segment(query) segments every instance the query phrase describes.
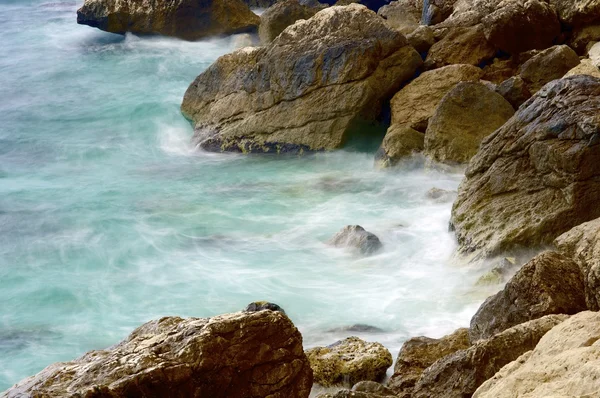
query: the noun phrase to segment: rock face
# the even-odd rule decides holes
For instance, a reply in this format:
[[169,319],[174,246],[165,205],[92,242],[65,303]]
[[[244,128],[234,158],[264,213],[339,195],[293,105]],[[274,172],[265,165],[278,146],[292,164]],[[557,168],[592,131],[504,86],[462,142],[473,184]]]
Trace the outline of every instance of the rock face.
[[475,154],[482,140],[501,126],[514,114],[514,109],[501,95],[487,88],[484,84],[477,82],[460,82],[443,97],[429,122],[425,137],[424,151],[428,156],[437,161],[449,163],[467,163]]
[[500,7],[493,12],[485,16],[482,20],[484,28],[485,36],[492,45],[509,54],[514,54],[533,49],[543,49],[551,46],[562,30],[555,11],[550,5],[542,1],[530,0],[525,2],[521,1],[506,2],[504,6]]
[[376,161],[380,167],[391,167],[397,164],[401,159],[409,156],[414,153],[421,152],[424,147],[424,134],[406,125],[392,126],[387,132],[381,145],[376,155]]
[[461,350],[466,349],[470,346],[468,334],[468,329],[462,328],[449,335],[438,339],[434,339],[426,337],[420,337],[412,338],[404,343],[399,353],[394,369],[394,374],[388,382],[388,387],[399,394],[404,393],[410,393],[415,384],[421,376],[424,370],[440,359]]
[[544,397],[596,397],[600,388],[600,380],[597,376],[600,368],[600,314],[596,312],[581,312],[553,328],[541,339],[533,351],[526,353],[517,360],[505,366],[495,376],[484,383],[474,394],[473,398],[504,398],[521,397],[525,398]]
[[585,296],[588,309],[596,311],[600,310],[600,219],[596,219],[582,224],[559,236],[554,242],[555,246],[563,253],[573,259],[579,266],[583,275],[585,290]]
[[425,69],[435,69],[452,64],[462,64],[479,65],[492,59],[496,53],[494,46],[488,42],[485,36],[482,24],[474,26],[453,29],[431,47],[425,61]]
[[284,29],[293,24],[298,20],[303,19],[308,19],[325,7],[319,6],[312,7],[301,3],[297,0],[285,0],[277,3],[268,9],[261,15],[260,19],[259,36],[262,43],[267,44],[274,40]]
[[393,361],[390,353],[381,343],[368,343],[356,337],[350,337],[326,347],[316,347],[306,351],[314,376],[314,382],[325,386],[342,385],[351,386],[360,381],[379,381],[384,377],[387,369],[391,366]]
[[508,122],[483,141],[478,152],[471,160],[452,210],[451,224],[455,228],[460,253],[481,256],[493,255],[522,246],[531,247],[552,242],[555,237],[577,225],[600,216],[600,208],[596,205],[600,197],[600,182],[596,179],[600,169],[600,149],[598,135],[600,126],[600,80],[583,75],[552,81],[521,107]]
[[497,87],[496,91],[501,95],[512,105],[514,109],[517,109],[532,96],[532,95],[524,81],[520,76],[514,76],[504,81]]
[[600,1],[596,0],[550,0],[550,3],[556,8],[559,18],[565,25],[573,27],[587,25],[600,22]]
[[579,58],[575,52],[569,47],[565,45],[560,45],[549,48],[532,57],[519,67],[519,75],[525,83],[529,91],[533,94],[540,90],[544,85],[553,80],[563,77],[568,71],[576,66],[580,63]]
[[471,65],[452,65],[426,72],[422,74],[399,91],[391,100],[391,106],[392,118],[390,131],[396,127],[402,125],[406,125],[411,128],[424,133],[427,128],[428,122],[443,97],[457,84],[462,81],[478,81],[482,74],[481,69]]
[[418,53],[410,46],[402,35],[388,27],[383,20],[363,6],[354,4],[344,7],[331,7],[321,11],[308,20],[298,22],[287,28],[267,47],[243,49],[220,58],[194,81],[185,94],[181,111],[194,122],[195,130],[194,141],[201,147],[210,151],[257,152],[300,152],[310,150],[327,150],[341,147],[351,133],[364,126],[364,121],[374,121],[381,111],[382,104],[392,96],[403,82],[412,77],[422,61]]
[[481,384],[490,378],[505,365],[515,360],[524,353],[533,349],[541,338],[551,329],[566,319],[567,315],[551,315],[515,326],[487,340],[480,341],[466,350],[462,350],[441,359],[425,370],[415,387],[412,398],[429,398],[433,397],[456,398],[470,397]]
[[360,253],[366,255],[374,253],[382,248],[382,244],[377,236],[367,231],[359,225],[350,225],[345,227],[335,235],[333,237],[328,243],[336,247],[345,247],[358,250]]
[[407,35],[411,33],[419,27],[421,16],[421,10],[414,0],[400,0],[398,1],[394,1],[389,4],[382,7],[377,11],[377,14],[386,20],[389,25],[403,34]]
[[168,317],[149,322],[138,328],[123,342],[106,350],[90,352],[77,360],[51,365],[36,375],[21,382],[2,395],[8,398],[26,396],[61,397],[72,396],[106,398],[129,397],[256,397],[308,397],[312,386],[312,373],[307,359],[303,352],[301,335],[288,318],[280,312],[267,311],[248,313],[235,313],[207,319]]
[[572,260],[556,252],[548,251],[537,256],[522,267],[499,293],[488,298],[480,307],[471,320],[469,336],[471,342],[489,338],[515,325],[551,314],[573,314],[586,310],[583,280],[582,274],[577,264]]
[[260,21],[259,17],[250,11],[247,5],[241,0],[209,0],[201,2],[197,0],[180,0],[151,2],[143,0],[85,0],[84,4],[77,12],[77,23],[92,26],[108,32],[123,34],[129,32],[140,34],[159,34],[193,40],[213,35],[237,33],[256,30]]

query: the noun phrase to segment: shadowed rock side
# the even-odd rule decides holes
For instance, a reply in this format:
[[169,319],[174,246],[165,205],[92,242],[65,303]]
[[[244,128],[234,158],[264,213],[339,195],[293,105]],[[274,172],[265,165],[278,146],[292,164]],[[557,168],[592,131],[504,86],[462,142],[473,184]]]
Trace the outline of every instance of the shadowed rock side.
[[549,251],[537,256],[522,267],[500,292],[488,298],[480,307],[471,320],[469,336],[471,342],[489,338],[515,325],[550,314],[574,314],[587,309],[585,301],[583,280],[582,275],[577,264],[570,259],[558,253]]
[[364,127],[363,122],[373,121],[378,117],[384,103],[397,91],[402,83],[412,77],[422,62],[420,57],[401,34],[389,28],[381,18],[363,6],[353,4],[348,6],[327,8],[308,20],[300,21],[287,28],[267,47],[247,48],[222,57],[197,78],[187,91],[182,104],[182,111],[195,125],[194,143],[209,151],[258,152],[294,152],[328,150],[342,147],[351,131]]
[[481,384],[490,378],[505,365],[515,360],[524,353],[533,349],[541,338],[552,328],[569,317],[565,315],[550,315],[545,317],[512,327],[489,339],[480,341],[467,349],[458,351],[437,361],[433,365],[426,369],[415,386],[412,398],[430,398],[434,397],[455,398],[470,397]]
[[129,32],[140,34],[159,34],[177,37],[188,40],[193,40],[213,35],[228,34],[251,31],[255,31],[258,27],[260,18],[252,12],[242,0],[180,0],[151,2],[144,0],[86,0],[83,5],[77,12],[77,23],[99,28],[105,31],[122,34]]
[[303,4],[296,0],[282,0],[265,11],[260,17],[259,37],[263,44],[267,44],[274,40],[284,29],[293,24],[298,20],[303,19],[308,19],[326,6],[318,3],[314,5]]
[[279,311],[260,311],[249,313],[236,313],[219,316],[208,319],[168,317],[149,322],[138,328],[125,340],[117,345],[103,351],[92,351],[75,361],[53,364],[34,376],[24,380],[3,394],[2,398],[31,397],[86,397],[91,398],[152,397],[260,398],[267,397],[277,398],[308,397],[312,386],[312,372],[307,359],[303,352],[301,335],[288,318]]
[[600,80],[589,76],[575,76],[551,82],[524,104],[506,124],[484,139],[477,154],[472,158],[453,207],[451,221],[456,233],[460,253],[481,256],[493,255],[519,247],[547,244],[560,234],[581,223],[600,216],[600,209],[597,205],[600,195]]
[[533,351],[527,352],[515,361],[505,366],[493,377],[480,386],[472,398],[511,398],[515,397],[526,398],[549,397],[598,397],[600,390],[600,379],[598,375],[600,367],[600,313],[594,312],[581,312],[551,329],[539,342]]

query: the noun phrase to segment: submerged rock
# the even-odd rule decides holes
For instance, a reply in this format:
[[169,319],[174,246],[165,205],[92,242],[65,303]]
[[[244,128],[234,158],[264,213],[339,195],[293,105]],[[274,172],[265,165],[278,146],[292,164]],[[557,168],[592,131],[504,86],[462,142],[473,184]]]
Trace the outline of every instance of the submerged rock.
[[123,34],[129,32],[140,34],[158,34],[177,37],[188,40],[193,40],[213,35],[238,33],[257,30],[260,21],[259,17],[250,11],[247,5],[241,0],[209,0],[202,2],[195,0],[182,0],[150,2],[143,0],[85,0],[84,4],[77,12],[77,23],[92,26],[108,32]]
[[469,338],[472,343],[482,339],[486,339],[515,325],[550,314],[574,314],[586,309],[582,274],[577,264],[570,259],[558,253],[549,251],[537,256],[522,267],[507,284],[502,291],[488,298],[480,307],[471,320]]
[[483,141],[478,152],[471,161],[453,206],[451,222],[455,230],[461,253],[478,256],[491,256],[520,247],[531,247],[549,243],[560,234],[581,223],[600,216],[600,184],[595,177],[600,171],[600,79],[581,75],[553,81],[547,85],[521,107],[511,119]]
[[410,156],[415,153],[421,152],[424,147],[424,134],[415,130],[407,125],[395,125],[388,130],[380,147],[375,158],[379,167],[391,167],[397,164],[402,159]]
[[244,311],[247,312],[255,312],[265,310],[277,311],[282,313],[285,314],[285,311],[279,305],[265,301],[256,301],[258,302],[253,302],[248,305],[245,309]]
[[425,193],[426,198],[434,200],[435,202],[442,203],[449,202],[453,201],[456,196],[456,191],[450,191],[434,187],[429,190]]
[[357,337],[350,337],[326,347],[316,347],[305,351],[310,362],[314,377],[314,382],[325,386],[344,385],[349,387],[360,381],[380,381],[385,375],[387,369],[391,366],[393,361],[390,353],[382,344],[365,342]]
[[259,37],[263,44],[267,44],[271,42],[286,28],[301,19],[308,19],[326,6],[319,3],[315,6],[310,6],[302,3],[298,0],[285,0],[277,3],[265,11],[260,17]]
[[493,377],[480,386],[472,398],[555,397],[596,397],[600,388],[600,379],[597,375],[600,371],[600,313],[594,312],[581,312],[551,329],[539,342],[533,351],[528,352],[504,367]]
[[467,328],[461,328],[451,334],[438,339],[434,339],[426,337],[418,337],[412,338],[404,343],[398,355],[394,369],[394,373],[386,385],[398,394],[410,394],[415,384],[421,376],[424,370],[433,364],[438,360],[454,353],[457,351],[466,349],[470,346]]
[[382,244],[377,236],[367,231],[359,225],[350,225],[345,227],[335,235],[333,237],[328,243],[336,247],[344,247],[356,249],[362,254],[368,255],[374,253],[382,248]]
[[168,317],[146,323],[134,331],[126,340],[106,350],[92,351],[73,361],[53,364],[34,376],[24,380],[7,391],[3,396],[8,398],[26,396],[54,397],[79,396],[102,398],[139,397],[239,397],[308,398],[312,385],[312,373],[307,359],[303,352],[301,335],[288,318],[280,312],[272,311],[228,314],[207,319]]
[[212,151],[257,152],[301,152],[341,148],[352,133],[369,134],[367,124],[376,120],[382,109],[382,105],[397,91],[401,84],[412,77],[422,61],[419,55],[399,32],[394,31],[377,15],[363,6],[353,4],[345,7],[332,7],[322,10],[308,20],[299,21],[286,29],[266,47],[244,49],[221,57],[192,83],[186,92],[182,105],[182,112],[193,121],[195,129],[194,140],[201,148]]
[[456,398],[470,397],[482,383],[490,378],[505,365],[515,360],[524,353],[533,349],[541,338],[551,329],[569,317],[566,315],[551,315],[515,326],[486,340],[482,340],[467,349],[458,351],[439,360],[425,370],[414,389],[413,398],[429,398],[433,397]]
[[436,161],[450,163],[467,163],[476,153],[482,140],[504,124],[514,113],[512,106],[500,95],[478,82],[460,82],[443,97],[430,120],[425,135],[424,153]]
[[334,333],[344,332],[361,333],[383,333],[386,331],[377,327],[365,324],[353,324],[355,325],[345,326],[339,327],[327,330],[327,332]]

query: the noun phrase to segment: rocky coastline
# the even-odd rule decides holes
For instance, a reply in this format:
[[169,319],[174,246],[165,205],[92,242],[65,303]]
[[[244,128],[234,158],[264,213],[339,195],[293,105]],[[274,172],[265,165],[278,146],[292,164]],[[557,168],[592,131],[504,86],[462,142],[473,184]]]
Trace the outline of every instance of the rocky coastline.
[[[114,33],[161,34],[189,40],[242,32],[258,32],[260,46],[242,48],[217,60],[189,85],[180,109],[194,127],[193,143],[202,150],[218,152],[293,154],[341,149],[354,137],[382,142],[374,158],[374,166],[389,169],[418,154],[433,164],[467,167],[457,194],[433,191],[432,197],[454,200],[449,225],[457,240],[456,259],[459,264],[487,264],[495,275],[498,292],[483,302],[467,326],[439,339],[417,336],[406,341],[396,358],[382,344],[353,337],[351,327],[346,339],[305,350],[300,333],[280,306],[265,302],[253,302],[243,311],[207,319],[167,317],[143,324],[121,343],[68,362],[56,363],[5,391],[0,397],[273,397],[309,397],[313,383],[333,389],[319,398],[422,398],[590,396],[600,395],[600,252],[600,58],[600,0],[398,0],[387,3],[340,0],[336,5],[308,1],[248,2],[237,0],[150,2],[143,0],[85,0],[76,21]],[[327,243],[364,257],[383,247],[378,237],[355,224],[344,228]],[[270,7],[259,17],[249,10],[255,6]]]

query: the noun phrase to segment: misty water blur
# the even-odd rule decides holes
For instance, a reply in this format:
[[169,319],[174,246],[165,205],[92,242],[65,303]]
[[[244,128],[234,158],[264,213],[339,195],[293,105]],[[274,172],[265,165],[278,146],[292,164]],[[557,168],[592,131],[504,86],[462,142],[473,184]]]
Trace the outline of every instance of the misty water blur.
[[[394,170],[380,171],[373,168],[373,154],[353,150],[287,158],[202,153],[189,146],[192,129],[178,109],[187,85],[214,60],[234,47],[237,38],[219,38],[195,43],[156,37],[118,36],[75,24],[76,2],[10,1],[0,3],[0,178],[0,391],[53,362],[73,359],[89,350],[111,346],[145,321],[166,315],[205,316],[240,310],[253,300],[268,300],[281,304],[302,332],[306,347],[331,343],[349,334],[338,328],[354,324],[367,324],[383,329],[383,333],[358,335],[384,343],[395,355],[406,337],[425,334],[436,338],[466,324],[485,295],[472,287],[480,272],[454,265],[449,262],[455,243],[448,229],[451,203],[427,199],[426,192],[433,187],[455,191],[462,174],[424,168],[420,160]],[[359,224],[380,237],[385,250],[364,259],[324,243],[345,224]]]

